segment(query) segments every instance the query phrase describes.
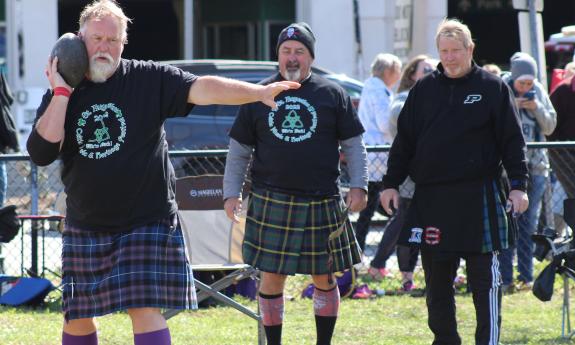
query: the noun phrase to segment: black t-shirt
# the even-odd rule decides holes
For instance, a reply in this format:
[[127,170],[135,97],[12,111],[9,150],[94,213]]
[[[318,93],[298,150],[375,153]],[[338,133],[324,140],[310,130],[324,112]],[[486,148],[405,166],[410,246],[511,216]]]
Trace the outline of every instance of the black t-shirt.
[[[64,143],[60,154],[63,165],[61,174],[67,196],[67,221],[72,225],[91,231],[121,231],[166,217],[176,212],[175,193],[175,176],[169,158],[163,123],[167,117],[185,116],[193,106],[187,103],[189,89],[197,77],[174,67],[148,62],[122,59],[121,64],[113,76],[103,83],[82,82],[74,91],[69,101],[66,115]],[[37,118],[43,114],[51,99],[51,93],[47,91],[37,112]]]
[[[241,107],[230,133],[230,137],[243,144],[255,146],[251,171],[252,183],[265,188],[297,195],[329,196],[338,194],[339,160],[339,141],[363,134],[363,128],[349,97],[343,89],[336,84],[316,74],[312,74],[309,78],[302,82],[300,89],[283,92],[275,99],[279,109],[273,110],[261,102],[248,104]],[[282,79],[278,74],[262,82],[266,84]]]

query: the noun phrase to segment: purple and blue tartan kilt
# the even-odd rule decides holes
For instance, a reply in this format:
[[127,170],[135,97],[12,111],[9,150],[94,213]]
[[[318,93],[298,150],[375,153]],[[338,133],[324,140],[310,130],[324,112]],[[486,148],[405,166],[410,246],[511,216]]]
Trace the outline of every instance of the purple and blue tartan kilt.
[[345,222],[345,227],[341,235],[332,240],[332,253],[333,257],[332,272],[339,272],[350,268],[355,264],[361,262],[361,253],[349,219],[344,219],[342,201],[338,198],[315,199],[284,194],[259,188],[252,188],[249,198],[244,240],[242,249],[244,262],[257,268],[262,271],[280,274],[291,275],[298,273],[316,275],[329,273],[328,258],[328,241],[329,235]]
[[62,253],[63,271],[63,310],[66,320],[95,317],[131,308],[151,307],[166,309],[197,309],[197,302],[192,270],[187,259],[182,232],[179,225],[173,228],[169,218],[123,232],[113,233],[85,231],[68,225],[64,228]]

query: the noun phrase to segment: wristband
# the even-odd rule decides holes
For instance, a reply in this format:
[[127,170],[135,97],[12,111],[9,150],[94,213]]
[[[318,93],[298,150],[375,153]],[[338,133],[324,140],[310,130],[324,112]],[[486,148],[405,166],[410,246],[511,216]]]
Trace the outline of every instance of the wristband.
[[68,89],[64,87],[57,87],[53,89],[53,96],[64,96],[68,98],[71,96],[71,91]]

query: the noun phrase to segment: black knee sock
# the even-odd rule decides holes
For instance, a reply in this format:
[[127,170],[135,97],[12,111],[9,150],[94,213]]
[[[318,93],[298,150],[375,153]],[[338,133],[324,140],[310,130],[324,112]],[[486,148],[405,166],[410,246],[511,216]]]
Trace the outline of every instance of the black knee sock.
[[339,293],[337,285],[334,287],[327,290],[320,289],[316,287],[314,293],[314,303],[317,338],[317,345],[330,345],[337,319],[337,316],[339,308]]
[[330,345],[335,326],[338,317],[332,316],[321,316],[315,315],[316,328],[317,336],[317,345]]
[[[277,324],[269,325],[265,325],[264,321],[264,327],[266,335],[267,343],[269,345],[281,345],[282,325],[281,323]],[[260,292],[259,297],[264,300],[275,300],[283,298],[283,294],[271,295],[264,294]],[[260,307],[262,314],[270,313],[270,309],[264,310],[266,307],[265,305],[264,307],[265,301],[260,300]],[[268,316],[272,315],[265,315],[264,318],[268,319]],[[283,318],[283,310],[282,310],[281,314],[281,318]],[[272,319],[274,319],[278,316],[274,315]],[[281,308],[283,309],[283,304]],[[277,321],[272,322],[277,323]]]
[[268,326],[264,326],[267,342],[268,345],[281,345],[282,325],[281,323],[280,325]]

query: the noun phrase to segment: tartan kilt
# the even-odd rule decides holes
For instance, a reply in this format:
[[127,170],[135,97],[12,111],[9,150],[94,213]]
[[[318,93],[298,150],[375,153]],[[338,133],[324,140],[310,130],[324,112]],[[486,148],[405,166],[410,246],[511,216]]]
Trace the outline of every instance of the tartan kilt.
[[121,232],[115,233],[86,231],[66,224],[63,234],[62,260],[63,264],[63,310],[66,320],[93,317],[131,308],[151,307],[167,309],[198,309],[192,270],[187,260],[183,237],[180,226],[173,227],[169,218]]
[[253,187],[249,197],[245,233],[242,250],[244,262],[266,272],[288,275],[299,273],[316,275],[329,273],[328,258],[328,240],[330,233],[334,232],[345,220],[345,227],[341,235],[331,240],[332,256],[333,256],[332,271],[339,272],[350,268],[355,264],[361,262],[361,253],[349,219],[344,218],[342,201],[338,198],[315,199],[306,197],[295,196]]

